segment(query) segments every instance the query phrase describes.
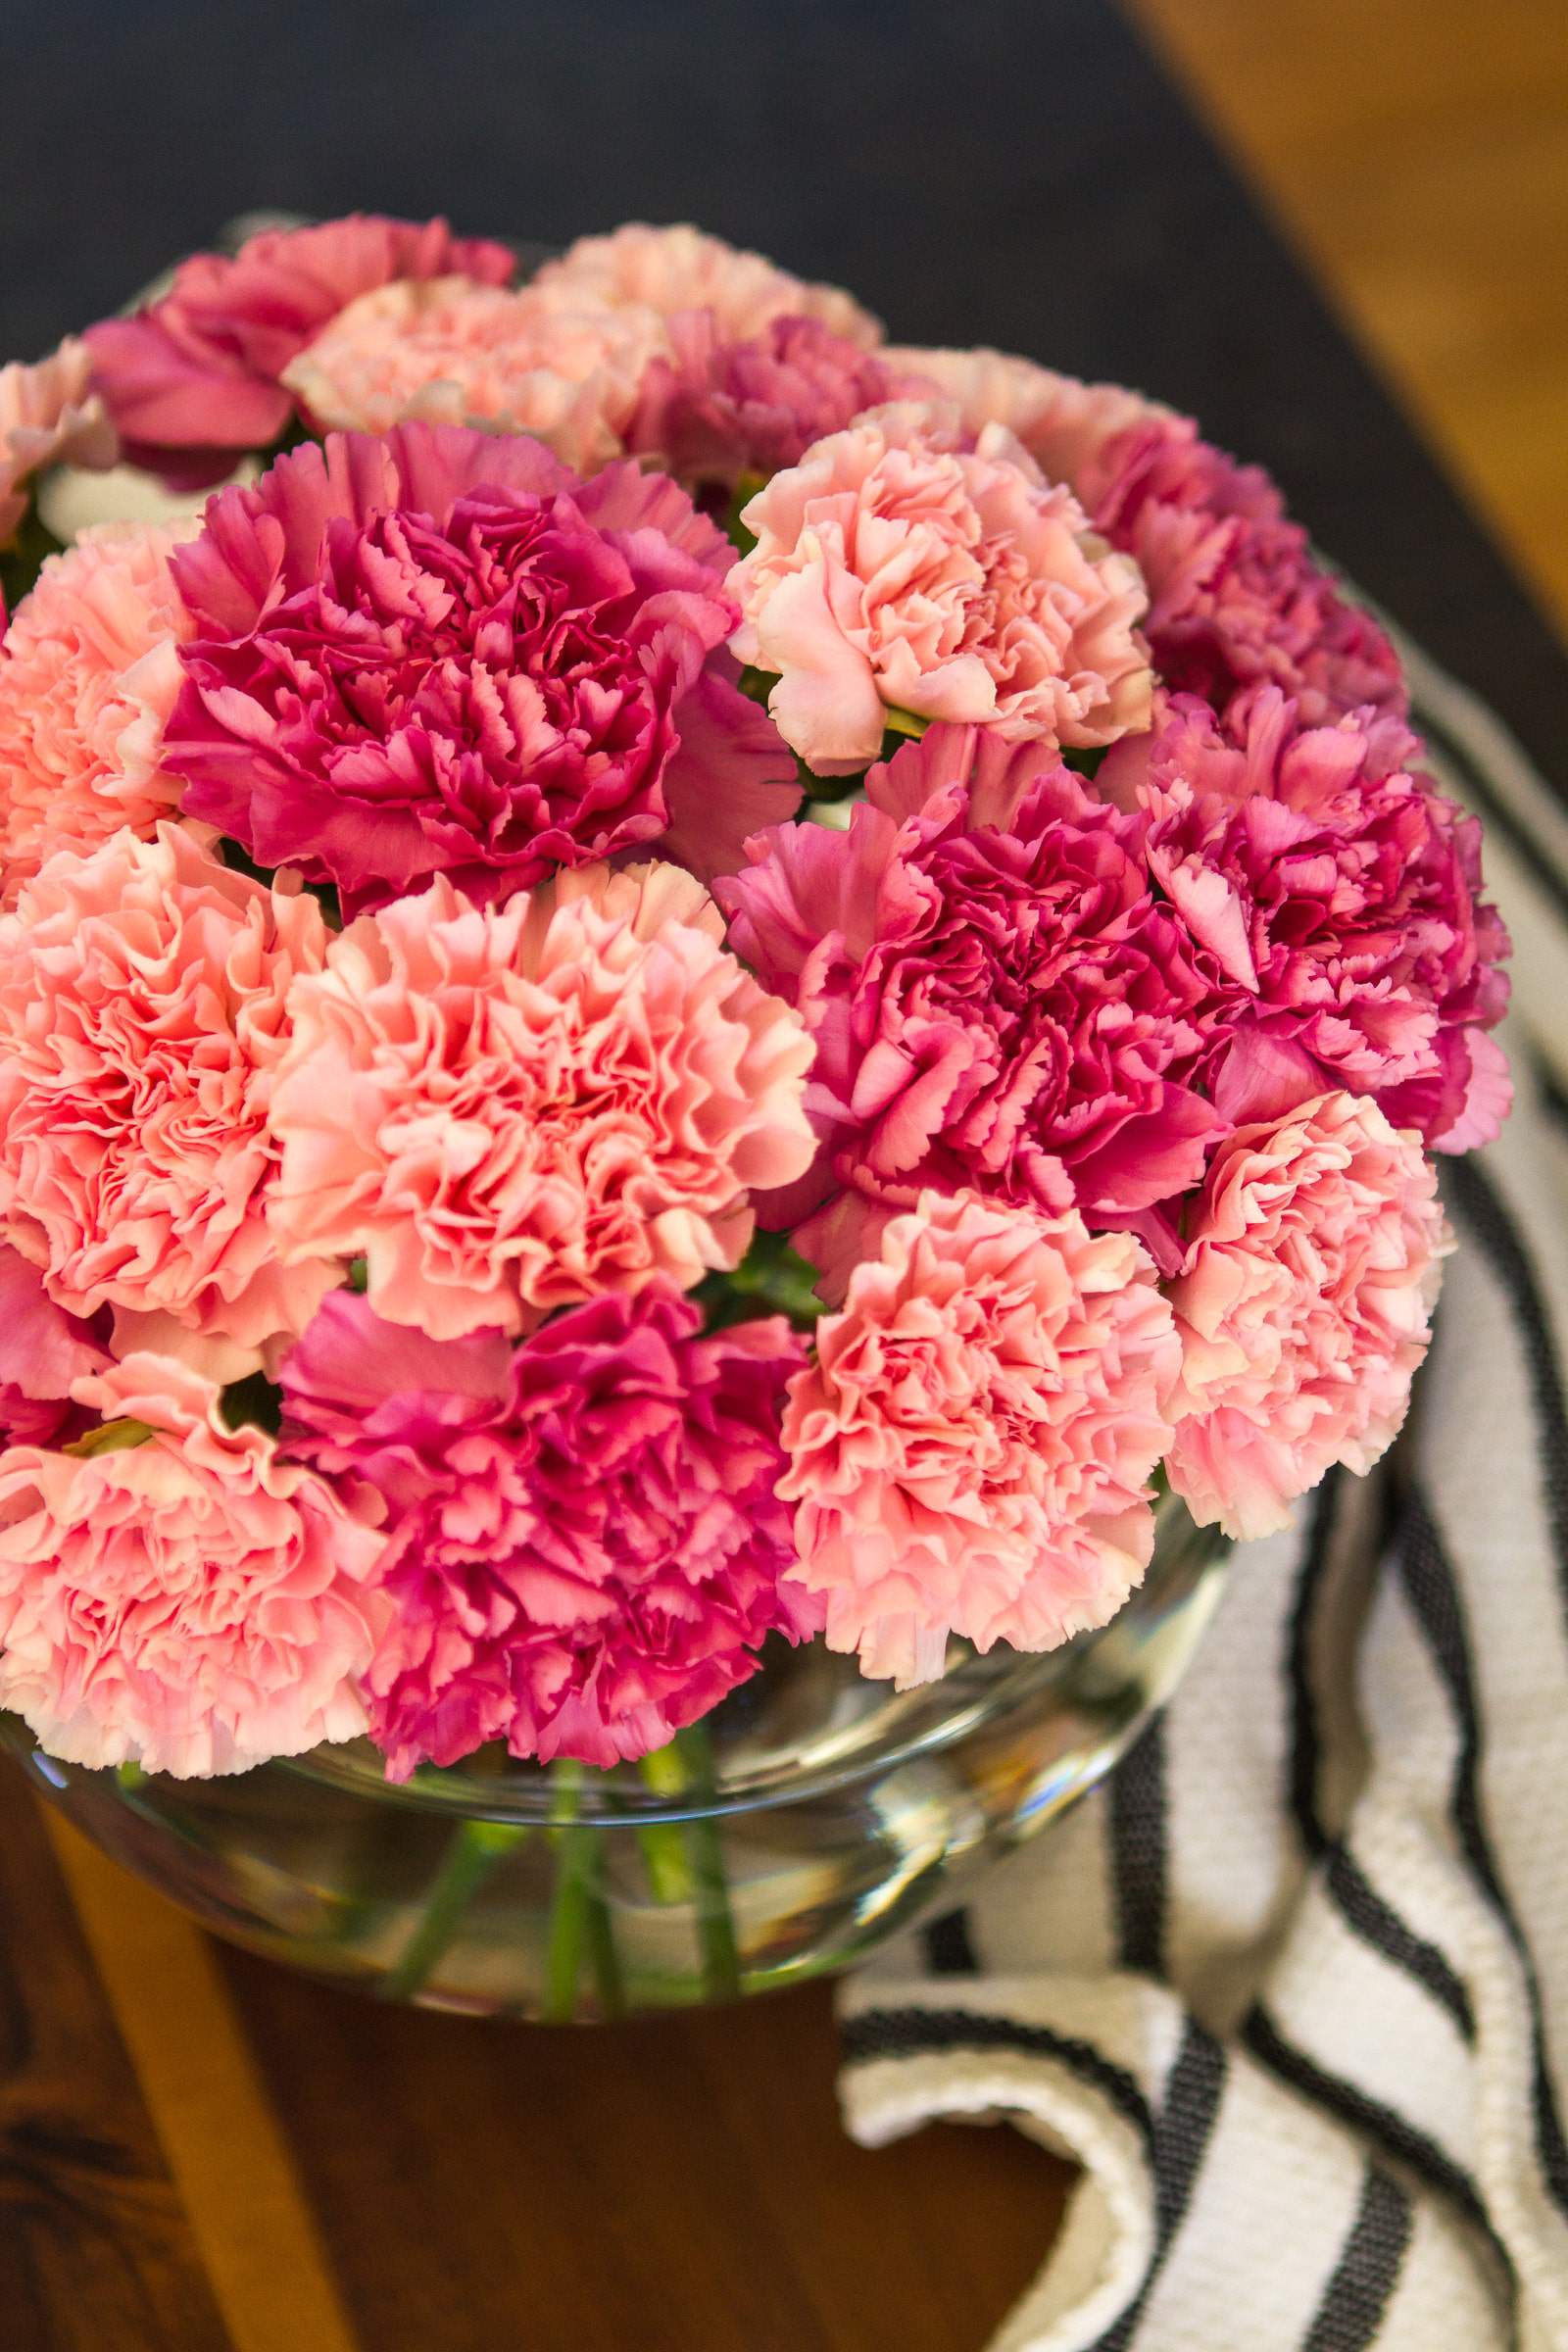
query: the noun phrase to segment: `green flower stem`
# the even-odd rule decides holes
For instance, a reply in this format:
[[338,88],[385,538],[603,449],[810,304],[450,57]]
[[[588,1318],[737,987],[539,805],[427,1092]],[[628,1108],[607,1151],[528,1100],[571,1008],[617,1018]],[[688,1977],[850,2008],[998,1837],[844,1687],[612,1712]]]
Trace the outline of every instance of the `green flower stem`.
[[482,1820],[466,1820],[454,1835],[424,1910],[399,1959],[381,1981],[380,1993],[387,2000],[409,1999],[421,1990],[467,1915],[470,1905],[497,1864],[516,1847],[526,1833],[525,1826]]
[[[680,1824],[656,1822],[638,1825],[637,1836],[655,1901],[665,1906],[695,1900],[695,1886]],[[639,1763],[640,1776],[653,1794],[665,1798],[680,1797],[687,1786],[686,1770],[673,1743],[644,1756]]]
[[[713,2001],[738,1997],[741,1987],[740,1962],[721,1838],[716,1818],[703,1813],[682,1825],[690,1863],[705,1994]],[[685,1775],[687,1790],[698,1806],[710,1806],[715,1799],[715,1787],[711,1747],[706,1728],[700,1722],[677,1734],[672,1745]]]
[[585,1958],[591,1968],[600,2014],[617,2016],[624,2006],[624,1992],[609,1911],[603,1894],[603,1830],[578,1821],[584,1768],[564,1760],[554,1768],[553,1777],[559,1792],[558,1826],[550,1832],[558,1852],[556,1885],[547,1933],[546,1977],[540,2016],[547,2022],[567,2023],[576,2015],[579,1982]]

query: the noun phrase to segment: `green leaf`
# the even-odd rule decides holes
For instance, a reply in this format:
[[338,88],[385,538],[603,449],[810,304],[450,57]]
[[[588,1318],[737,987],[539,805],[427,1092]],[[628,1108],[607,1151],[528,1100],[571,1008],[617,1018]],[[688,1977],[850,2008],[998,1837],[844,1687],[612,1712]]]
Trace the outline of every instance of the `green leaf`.
[[799,1328],[811,1329],[824,1309],[814,1291],[818,1271],[794,1250],[781,1234],[758,1233],[742,1264],[731,1271],[709,1274],[692,1295],[704,1311],[709,1329],[724,1328],[771,1312],[782,1313]]
[[92,1458],[104,1453],[135,1447],[147,1442],[153,1434],[150,1426],[136,1419],[126,1418],[106,1422],[61,1449],[75,1458]]

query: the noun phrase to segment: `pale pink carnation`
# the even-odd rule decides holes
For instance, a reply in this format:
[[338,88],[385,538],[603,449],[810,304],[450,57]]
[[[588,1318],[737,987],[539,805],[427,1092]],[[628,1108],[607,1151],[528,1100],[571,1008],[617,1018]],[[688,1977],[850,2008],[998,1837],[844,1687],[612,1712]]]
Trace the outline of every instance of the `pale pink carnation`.
[[702,887],[682,869],[659,863],[613,872],[602,865],[575,868],[498,908],[479,909],[444,881],[361,919],[332,944],[321,975],[300,980],[289,1003],[294,1033],[271,1108],[284,1158],[273,1220],[297,1250],[367,1255],[370,1303],[385,1317],[453,1339],[486,1325],[526,1330],[546,1310],[606,1291],[632,1291],[664,1274],[686,1289],[712,1268],[736,1265],[754,1231],[749,1188],[793,1181],[812,1154],[802,1096],[811,1050],[798,1015],[765,994],[722,946],[723,920]]
[[89,530],[68,551],[47,561],[0,643],[0,899],[8,901],[59,847],[91,850],[123,825],[143,834],[177,808],[181,784],[162,764],[164,732],[182,679],[176,648],[194,629],[171,576],[170,552],[195,525],[108,524]]
[[777,676],[767,707],[784,737],[817,774],[852,773],[878,756],[889,706],[927,718],[987,723],[1008,739],[1098,747],[1149,724],[1152,682],[1137,626],[1146,603],[1136,564],[1103,549],[1069,490],[1045,483],[1026,452],[1001,427],[987,427],[974,450],[961,447],[953,413],[909,403],[893,405],[813,446],[798,466],[775,475],[743,511],[757,545],[728,577],[746,617],[732,644],[742,660]]
[[622,454],[644,370],[666,346],[662,320],[651,309],[599,303],[590,296],[532,288],[512,291],[459,277],[396,282],[365,294],[341,313],[284,370],[282,379],[317,426],[381,432],[410,419],[534,434],[570,466],[586,472]]
[[1219,1149],[1190,1218],[1188,1254],[1170,1293],[1182,1343],[1182,1379],[1170,1408],[1177,1425],[1168,1464],[1171,1483],[1198,1521],[1246,1540],[1287,1525],[1291,1503],[1339,1462],[1364,1474],[1387,1448],[1405,1417],[1412,1376],[1425,1353],[1447,1238],[1432,1169],[1414,1135],[1395,1130],[1376,1104],[1338,1093],[1319,1096],[1277,1120],[1241,1127]]
[[1127,1234],[1090,1235],[1075,1211],[1055,1219],[965,1196],[928,1196],[883,1232],[880,1255],[856,1267],[843,1310],[817,1325],[817,1360],[792,1381],[783,1436],[792,1466],[779,1492],[795,1501],[800,1582],[826,1599],[828,1646],[858,1651],[864,1671],[906,1687],[941,1674],[950,1636],[1037,1652],[1108,1621],[1141,1580],[1154,1544],[1149,1479],[1172,1434],[1162,1401],[1181,1360],[1171,1316],[1142,1247]]
[[315,900],[270,889],[222,865],[187,832],[163,824],[150,842],[122,830],[86,857],[64,851],[51,859],[0,921],[0,1229],[42,1272],[51,1298],[77,1316],[110,1305],[131,1316],[166,1316],[181,1329],[256,1351],[270,1336],[300,1329],[341,1270],[320,1256],[282,1267],[267,1220],[278,1153],[267,1117],[273,1073],[287,1038],[284,1004],[292,980],[320,968],[328,935]]
[[739,249],[689,224],[660,227],[632,221],[609,234],[583,237],[539,270],[532,283],[552,292],[566,288],[605,302],[647,306],[666,318],[690,310],[710,310],[725,336],[738,340],[758,335],[779,317],[793,315],[818,318],[835,334],[868,349],[882,340],[881,323],[838,287],[801,280],[753,251]]
[[944,397],[957,404],[963,432],[977,437],[989,423],[1004,427],[1021,443],[1049,480],[1066,483],[1091,514],[1110,481],[1104,456],[1120,436],[1139,424],[1176,422],[1174,412],[1120,384],[1083,381],[993,348],[948,349],[894,347],[884,355],[889,364],[912,370],[935,383]]
[[318,1477],[279,1456],[271,1439],[253,1426],[226,1427],[218,1390],[182,1365],[143,1352],[76,1382],[75,1400],[109,1420],[142,1424],[144,1438],[81,1456],[28,1445],[0,1455],[0,1704],[22,1714],[47,1753],[95,1769],[131,1762],[184,1779],[229,1773],[363,1733],[367,1719],[358,1684],[370,1659],[375,1606],[367,1590],[382,1540],[349,1515]]
[[84,343],[68,337],[49,357],[32,364],[14,362],[0,368],[0,546],[9,540],[26,513],[28,481],[39,471],[64,462],[98,468],[114,464],[119,441],[101,398],[90,389],[92,358]]
[[245,242],[233,258],[200,253],[181,264],[167,294],[131,318],[104,320],[87,331],[97,383],[125,441],[127,457],[192,487],[223,477],[240,452],[264,448],[279,437],[293,414],[294,400],[280,379],[286,365],[358,296],[392,281],[451,275],[504,285],[514,273],[514,256],[494,240],[453,238],[444,220],[416,223],[375,216],[356,215],[295,229],[263,231]]

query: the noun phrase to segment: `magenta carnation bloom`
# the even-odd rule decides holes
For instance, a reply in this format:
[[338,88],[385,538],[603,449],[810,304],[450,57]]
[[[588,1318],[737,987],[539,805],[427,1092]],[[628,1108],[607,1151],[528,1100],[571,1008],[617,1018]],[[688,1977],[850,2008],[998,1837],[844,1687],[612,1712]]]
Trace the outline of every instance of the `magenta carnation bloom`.
[[1143,1250],[1128,1234],[1090,1235],[1075,1211],[1056,1219],[974,1198],[929,1196],[886,1228],[878,1256],[855,1267],[843,1310],[818,1324],[816,1360],[792,1381],[783,1436],[792,1463],[781,1492],[797,1503],[798,1582],[825,1601],[828,1645],[858,1652],[864,1671],[907,1686],[941,1674],[950,1634],[1036,1652],[1107,1621],[1144,1575],[1154,1535],[1148,1481],[1172,1434],[1162,1402],[1181,1361],[1170,1312]]
[[194,486],[226,474],[238,454],[275,441],[293,416],[294,398],[279,380],[286,366],[338,313],[365,292],[392,281],[462,275],[487,284],[506,284],[515,269],[510,249],[489,239],[455,240],[442,219],[419,224],[360,214],[295,230],[268,230],[246,241],[232,259],[205,253],[180,264],[169,292],[134,317],[101,321],[87,333],[96,380],[131,459]]
[[349,911],[386,902],[445,871],[475,899],[502,898],[551,871],[679,834],[709,873],[739,862],[741,840],[762,815],[787,816],[800,800],[793,763],[763,715],[710,659],[731,633],[738,612],[722,586],[728,544],[671,481],[615,466],[583,484],[535,440],[414,423],[380,438],[342,435],[280,460],[257,487],[228,489],[211,503],[202,537],[176,553],[175,574],[199,632],[180,652],[187,679],[168,728],[167,760],[188,779],[184,808],[241,842],[255,859],[338,886]]
[[[1216,1074],[1216,1096],[1233,1116],[1257,1117],[1334,1086],[1376,1097],[1396,1126],[1413,1126],[1438,1150],[1461,1152],[1495,1138],[1510,1098],[1503,1055],[1488,1035],[1507,1005],[1506,930],[1481,892],[1480,828],[1413,769],[1421,747],[1402,722],[1360,713],[1331,726],[1301,726],[1295,707],[1270,686],[1242,698],[1224,728],[1200,701],[1177,697],[1151,752],[1141,799],[1148,821],[1146,862],[1194,941],[1222,972],[1237,1041]],[[1101,778],[1120,792],[1116,762]]]
[[779,827],[755,843],[752,866],[718,887],[736,949],[805,1018],[817,1050],[806,1102],[820,1142],[812,1177],[765,1210],[771,1224],[827,1202],[796,1238],[835,1284],[859,1249],[866,1211],[910,1205],[924,1187],[977,1192],[1056,1213],[1076,1204],[1093,1223],[1120,1222],[1191,1187],[1224,1123],[1194,1083],[1223,1036],[1210,1020],[1210,991],[1172,913],[1156,902],[1137,856],[1138,824],[1088,792],[1051,752],[995,753],[976,759],[976,731],[935,730],[870,778],[871,805],[857,808],[845,833],[813,825]]
[[794,1559],[790,1511],[775,1493],[785,1465],[778,1430],[786,1384],[805,1349],[780,1317],[703,1335],[699,1310],[662,1282],[636,1297],[602,1298],[559,1315],[515,1349],[494,1331],[443,1345],[378,1319],[364,1300],[343,1293],[328,1301],[283,1367],[286,1446],[340,1485],[379,1496],[385,1515],[379,1589],[392,1607],[368,1674],[372,1729],[396,1780],[424,1760],[447,1765],[495,1738],[520,1757],[571,1756],[600,1767],[658,1748],[756,1670],[760,1642],[775,1631],[796,1640],[820,1625],[820,1608],[780,1579]]
[[1240,1539],[1262,1536],[1288,1524],[1290,1503],[1339,1462],[1364,1474],[1388,1447],[1405,1416],[1413,1373],[1426,1351],[1443,1258],[1449,1247],[1433,1172],[1413,1135],[1395,1132],[1379,1107],[1341,1093],[1321,1096],[1280,1118],[1240,1128],[1215,1154],[1200,1200],[1192,1205],[1188,1252],[1170,1294],[1182,1342],[1183,1378],[1169,1409],[1177,1425],[1168,1466],[1172,1486],[1200,1524],[1215,1522]]
[[682,1289],[741,1260],[755,1228],[749,1191],[797,1180],[812,1153],[802,1095],[811,1050],[798,1014],[765,993],[725,948],[719,912],[690,873],[665,865],[577,868],[498,909],[473,906],[440,878],[430,891],[361,918],[329,946],[324,971],[301,980],[290,1000],[292,1037],[270,1108],[283,1158],[272,1222],[294,1255],[366,1254],[370,1303],[389,1318],[452,1339],[491,1325],[520,1332],[556,1306],[669,1277]]
[[1347,598],[1311,553],[1305,532],[1287,518],[1279,492],[1261,467],[1241,466],[1199,438],[1194,422],[1166,415],[1132,429],[1100,453],[1095,471],[1103,485],[1090,507],[1094,521],[1112,545],[1134,556],[1149,587],[1150,607],[1145,625],[1158,673],[1168,690],[1200,694],[1223,711],[1234,697],[1257,681],[1273,681],[1298,700],[1309,723],[1366,706],[1400,715],[1408,706],[1401,666],[1388,636],[1369,613]]
[[863,411],[892,401],[929,396],[935,389],[911,368],[897,368],[883,356],[831,331],[820,319],[783,315],[748,340],[729,339],[712,310],[680,312],[669,322],[670,354],[654,356],[644,373],[637,407],[626,428],[626,446],[692,483],[733,486],[747,473],[764,476],[797,464],[810,444],[847,426]]
[[231,1773],[366,1730],[360,1680],[370,1659],[377,1606],[368,1588],[382,1544],[308,1468],[281,1459],[271,1439],[250,1425],[230,1430],[221,1415],[220,1391],[181,1363],[140,1352],[75,1383],[76,1402],[109,1420],[139,1424],[141,1440],[82,1456],[26,1444],[0,1455],[0,1704],[21,1713],[48,1753],[97,1769],[129,1761],[182,1778]]

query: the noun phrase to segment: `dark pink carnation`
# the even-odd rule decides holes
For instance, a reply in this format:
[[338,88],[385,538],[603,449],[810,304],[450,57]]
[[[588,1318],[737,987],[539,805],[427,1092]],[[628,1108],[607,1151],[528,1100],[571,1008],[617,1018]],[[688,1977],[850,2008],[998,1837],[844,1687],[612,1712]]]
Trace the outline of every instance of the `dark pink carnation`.
[[[1495,1137],[1510,1097],[1502,1054],[1487,1035],[1506,1007],[1506,929],[1481,894],[1480,828],[1415,771],[1421,745],[1401,722],[1363,711],[1330,726],[1301,726],[1296,708],[1272,686],[1244,696],[1223,727],[1202,702],[1179,696],[1152,744],[1140,799],[1148,817],[1147,865],[1193,940],[1222,975],[1236,1040],[1213,1073],[1217,1100],[1233,1118],[1262,1119],[1332,1088],[1375,1097],[1396,1127],[1415,1127],[1434,1148],[1460,1152]],[[1116,757],[1101,779],[1124,798],[1127,784]]]
[[796,1639],[820,1627],[822,1604],[779,1580],[794,1561],[790,1509],[774,1492],[786,1466],[779,1433],[786,1382],[805,1360],[803,1345],[778,1317],[705,1336],[697,1307],[664,1283],[629,1298],[605,1297],[559,1315],[516,1348],[498,1332],[443,1344],[379,1320],[362,1299],[342,1292],[327,1302],[284,1365],[285,1447],[356,1494],[368,1490],[384,1498],[386,1543],[379,1583],[395,1608],[368,1675],[372,1731],[396,1779],[423,1760],[452,1763],[488,1740],[504,1738],[514,1755],[607,1765],[656,1749],[756,1670],[758,1646],[773,1631]]
[[93,1424],[93,1416],[71,1399],[72,1384],[108,1364],[106,1312],[86,1320],[68,1313],[47,1297],[39,1269],[9,1245],[0,1244],[0,1446],[64,1445]]
[[1398,658],[1382,628],[1364,610],[1348,600],[1311,553],[1305,531],[1287,518],[1280,493],[1261,467],[1242,466],[1200,437],[1191,419],[1156,415],[1116,438],[1097,459],[1093,519],[1114,547],[1137,558],[1152,600],[1145,627],[1161,680],[1169,690],[1201,695],[1222,711],[1233,697],[1257,680],[1271,680],[1298,699],[1308,722],[1330,719],[1366,705],[1401,715],[1408,704]]
[[167,294],[132,318],[104,320],[87,331],[95,379],[130,459],[194,487],[224,475],[239,453],[274,442],[294,414],[294,397],[278,380],[284,368],[337,314],[360,295],[392,281],[463,275],[488,284],[507,284],[514,270],[510,249],[489,239],[454,239],[443,219],[420,223],[358,215],[299,229],[263,232],[245,242],[234,257],[200,254],[181,264]]
[[1219,1041],[1206,1011],[1211,994],[1179,925],[1156,901],[1137,857],[1138,823],[1088,792],[1056,756],[1040,746],[1006,755],[982,755],[973,730],[935,729],[872,775],[847,832],[814,825],[777,827],[752,845],[753,864],[717,889],[732,917],[731,946],[804,1014],[817,1050],[806,1102],[820,1140],[814,1170],[774,1204],[773,1223],[821,1207],[798,1240],[837,1286],[846,1263],[864,1253],[866,1216],[912,1204],[923,1187],[974,1191],[1057,1214],[1076,1204],[1092,1224],[1124,1223],[1197,1182],[1222,1122],[1194,1084]]
[[226,490],[211,503],[202,536],[179,551],[175,575],[199,633],[180,653],[186,681],[166,732],[166,762],[189,781],[183,808],[238,840],[257,860],[338,886],[350,910],[383,903],[445,872],[475,900],[500,900],[553,870],[663,840],[705,876],[738,863],[747,831],[791,812],[800,798],[792,760],[719,653],[739,614],[722,582],[731,550],[674,483],[622,464],[582,483],[533,439],[411,423],[384,436],[337,435],[280,460],[258,486]]
[[844,428],[862,411],[890,401],[935,394],[935,387],[912,370],[894,368],[880,355],[835,333],[819,318],[787,315],[775,318],[748,340],[728,338],[713,310],[690,310],[669,319],[670,356],[658,355],[646,369],[625,445],[691,482],[733,485],[747,472],[765,476],[798,463],[812,442]]

